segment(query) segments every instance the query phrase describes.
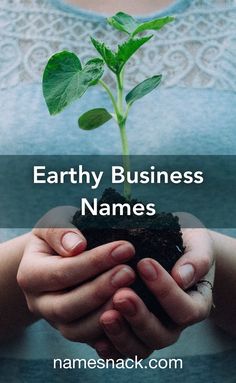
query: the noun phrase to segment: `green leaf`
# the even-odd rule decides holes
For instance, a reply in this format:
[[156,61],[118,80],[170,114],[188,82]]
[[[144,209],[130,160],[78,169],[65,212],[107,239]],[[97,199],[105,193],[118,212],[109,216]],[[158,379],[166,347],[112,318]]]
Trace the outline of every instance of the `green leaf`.
[[162,29],[165,25],[173,21],[174,19],[174,17],[167,16],[167,17],[162,18],[153,20],[151,21],[145,22],[141,24],[133,31],[132,36],[138,35],[136,34],[149,30],[147,31],[154,30],[158,30]]
[[115,73],[117,72],[118,65],[116,53],[114,52],[103,43],[91,37],[91,40],[95,48],[102,57],[109,68]]
[[84,80],[89,82],[89,86],[92,86],[97,84],[99,80],[102,76],[104,72],[104,62],[102,59],[98,58],[93,58],[86,62],[83,68],[81,75],[83,76]]
[[103,43],[91,38],[93,44],[96,49],[100,54],[108,66],[115,74],[119,74],[125,64],[136,51],[144,44],[149,41],[152,36],[147,36],[149,37],[145,37],[137,39],[130,39],[121,45],[118,46],[117,52],[114,52]]
[[143,82],[139,84],[134,88],[127,94],[126,99],[127,104],[132,104],[139,99],[143,97],[152,91],[160,84],[162,77],[162,75],[157,75],[143,81]]
[[121,12],[119,12],[114,16],[107,19],[108,23],[120,31],[122,31],[131,35],[139,25],[135,19],[131,16],[125,13]]
[[104,124],[112,118],[112,116],[106,109],[102,108],[98,108],[96,109],[90,110],[85,113],[79,118],[78,123],[80,128],[84,130],[92,130],[97,128]]
[[62,51],[52,56],[49,60],[44,71],[43,78],[43,94],[49,111],[52,116],[60,112],[71,103],[82,96],[90,86],[95,85],[102,76],[104,71],[104,62],[99,57],[88,61],[83,68],[79,59],[73,52]]
[[125,13],[121,12],[119,12],[114,16],[107,19],[108,23],[120,31],[122,31],[129,34],[129,35],[133,37],[139,33],[149,30],[159,30],[164,27],[167,23],[174,21],[174,17],[168,16],[161,18],[142,23],[140,23],[131,16]]
[[117,58],[119,63],[119,72],[120,72],[125,64],[138,49],[148,41],[152,38],[152,36],[148,36],[146,37],[145,37],[137,39],[130,39],[121,45],[118,46]]

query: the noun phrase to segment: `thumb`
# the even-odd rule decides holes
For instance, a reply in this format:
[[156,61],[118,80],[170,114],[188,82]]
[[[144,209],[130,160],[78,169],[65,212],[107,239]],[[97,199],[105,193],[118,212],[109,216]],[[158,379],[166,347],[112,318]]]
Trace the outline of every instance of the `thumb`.
[[[171,274],[180,287],[184,289],[188,289],[195,284],[201,279],[207,275],[214,275],[211,273],[209,273],[212,268],[214,264],[214,259],[212,243],[210,236],[207,230],[199,228],[193,229],[183,229],[183,239],[185,247],[185,252],[183,256],[178,260],[172,270]],[[213,282],[213,277],[211,276],[209,282]]]
[[34,234],[43,240],[58,254],[65,257],[77,255],[85,250],[87,243],[85,238],[82,234],[72,223],[72,219],[75,213],[78,209],[74,207],[70,206],[61,206],[63,207],[58,207],[51,210],[40,219],[37,224],[33,231]]

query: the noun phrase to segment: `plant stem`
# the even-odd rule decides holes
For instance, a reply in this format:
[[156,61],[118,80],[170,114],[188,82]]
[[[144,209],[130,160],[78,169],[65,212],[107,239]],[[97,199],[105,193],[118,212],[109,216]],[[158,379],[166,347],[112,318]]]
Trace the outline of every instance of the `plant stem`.
[[99,82],[101,85],[105,90],[108,94],[110,98],[114,108],[116,115],[120,114],[119,113],[118,107],[115,99],[109,87],[104,81],[100,79]]
[[[126,122],[128,114],[128,111],[124,112],[123,107],[123,100],[124,84],[123,86],[124,80],[124,68],[117,76],[117,105],[119,113],[118,117],[117,115],[117,120],[120,132],[122,146],[123,162],[124,169],[125,173],[125,176],[127,176],[127,172],[131,170],[130,163],[129,149],[126,128]],[[131,185],[125,179],[124,186],[124,197],[128,200],[132,199],[131,198]]]
[[123,80],[122,75],[121,73],[117,75],[117,103],[120,114],[122,115],[123,111]]
[[[121,140],[122,144],[123,162],[123,163],[125,174],[126,177],[128,170],[129,172],[131,168],[130,164],[130,160],[129,151],[128,142],[126,130],[126,120],[122,120],[118,125],[119,125]],[[131,198],[131,185],[125,179],[124,186],[124,197],[128,200],[132,199]]]
[[[126,176],[128,171],[131,169],[128,142],[126,130],[126,122],[128,115],[130,106],[127,107],[126,111],[124,111],[123,106],[123,96],[124,88],[123,84],[124,80],[124,69],[122,72],[116,76],[117,80],[117,102],[109,87],[103,80],[99,80],[100,85],[105,89],[110,98],[116,115],[116,119],[120,132],[122,146],[122,150],[123,164],[125,175]],[[124,186],[124,196],[127,200],[131,200],[131,185],[125,179]]]

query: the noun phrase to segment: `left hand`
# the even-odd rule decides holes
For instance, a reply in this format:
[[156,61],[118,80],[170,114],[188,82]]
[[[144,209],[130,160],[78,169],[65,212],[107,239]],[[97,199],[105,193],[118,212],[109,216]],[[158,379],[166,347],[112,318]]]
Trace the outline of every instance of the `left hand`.
[[[208,317],[212,306],[212,289],[214,278],[214,266],[215,262],[212,241],[208,230],[201,228],[183,230],[183,239],[185,247],[185,253],[177,262],[172,270],[171,275],[155,260],[148,258],[141,260],[138,265],[138,271],[144,282],[160,303],[173,322],[172,326],[165,326],[154,314],[149,311],[143,302],[131,288],[124,288],[117,291],[113,298],[114,309],[107,311],[101,315],[100,322],[103,327],[107,337],[93,345],[101,357],[114,359],[138,356],[138,358],[147,358],[154,350],[166,347],[176,342],[184,328],[203,320]],[[197,291],[192,291],[188,289],[197,283]]]
[[98,320],[104,311],[113,308],[112,297],[116,291],[122,287],[126,287],[133,283],[135,276],[134,271],[126,264],[134,255],[134,247],[126,241],[118,241],[105,244],[90,250],[86,250],[86,240],[79,230],[71,224],[74,213],[77,209],[73,207],[59,207],[53,209],[40,219],[36,227],[28,236],[28,241],[24,248],[17,275],[17,281],[25,296],[29,311],[33,313],[36,318],[46,320],[62,334],[66,339],[77,342],[93,343],[105,335]]

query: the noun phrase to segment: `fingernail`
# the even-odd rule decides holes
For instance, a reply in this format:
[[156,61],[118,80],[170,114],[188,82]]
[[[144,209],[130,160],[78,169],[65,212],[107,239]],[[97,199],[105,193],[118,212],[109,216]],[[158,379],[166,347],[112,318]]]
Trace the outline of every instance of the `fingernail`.
[[119,246],[112,251],[111,256],[117,261],[123,261],[127,260],[132,256],[136,253],[135,252],[134,247],[130,244],[123,244]]
[[148,261],[144,261],[140,264],[140,268],[139,269],[141,274],[144,278],[145,279],[149,281],[155,281],[157,279],[158,275],[156,270],[152,262]]
[[119,309],[123,315],[132,316],[136,315],[137,311],[136,307],[133,302],[128,299],[121,299],[123,300],[119,300],[115,301],[115,307]]
[[182,280],[183,286],[184,288],[188,288],[193,282],[194,281],[195,271],[194,267],[190,264],[185,264],[179,268],[179,274]]
[[106,331],[112,335],[116,335],[120,333],[121,329],[121,325],[119,321],[120,320],[115,320],[114,322],[114,320],[111,322],[103,322],[103,326],[105,327]]
[[112,285],[117,288],[124,286],[131,283],[134,279],[134,275],[133,271],[129,268],[128,267],[124,267],[121,269],[112,277],[111,282]]
[[73,232],[69,232],[65,234],[62,239],[62,245],[66,251],[70,251],[76,248],[79,244],[83,242],[85,240],[78,234]]

